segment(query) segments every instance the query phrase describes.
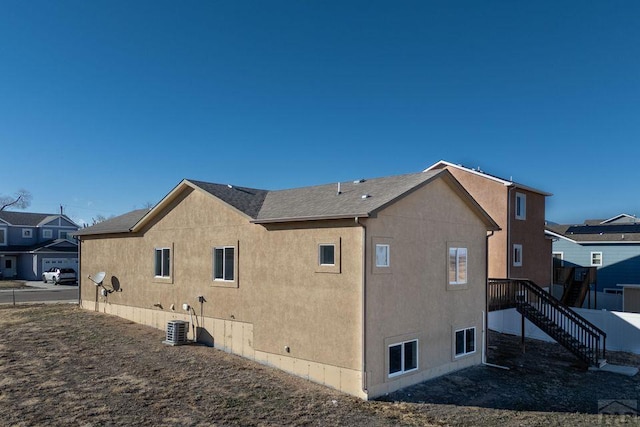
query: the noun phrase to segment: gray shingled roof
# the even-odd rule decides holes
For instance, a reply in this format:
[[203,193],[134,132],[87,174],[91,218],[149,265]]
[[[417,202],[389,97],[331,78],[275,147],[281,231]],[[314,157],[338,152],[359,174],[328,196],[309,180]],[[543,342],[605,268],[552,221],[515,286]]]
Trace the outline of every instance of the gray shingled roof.
[[50,217],[52,219],[58,216],[54,214],[32,213],[27,212],[7,211],[0,211],[0,219],[12,225],[21,226],[37,226],[44,220]]
[[266,197],[269,192],[265,190],[219,184],[210,183],[194,180],[186,180],[239,210],[254,219],[257,216]]
[[73,233],[73,235],[77,236],[99,234],[103,234],[122,233],[129,232],[132,227],[150,210],[147,209],[138,209],[113,218],[108,219],[89,227],[81,229]]
[[558,225],[547,225],[546,229],[552,232],[560,235],[577,242],[600,242],[604,243],[611,242],[636,242],[640,241],[640,224],[622,224],[600,225],[590,225],[586,224],[580,225]]
[[[283,190],[271,191],[191,180],[183,181],[208,193],[244,213],[256,223],[261,223],[329,219],[370,216],[398,198],[419,188],[437,175],[444,173],[449,174],[440,170],[341,183],[339,192],[337,183]],[[85,235],[119,233],[130,232],[149,211],[141,209],[103,222],[81,230],[75,234],[80,236]]]
[[400,196],[418,187],[437,175],[440,171],[418,173],[395,176],[343,183],[340,184],[340,194],[338,194],[338,183],[269,192],[255,222],[272,222],[290,220],[331,218],[359,216],[367,216],[386,205]]

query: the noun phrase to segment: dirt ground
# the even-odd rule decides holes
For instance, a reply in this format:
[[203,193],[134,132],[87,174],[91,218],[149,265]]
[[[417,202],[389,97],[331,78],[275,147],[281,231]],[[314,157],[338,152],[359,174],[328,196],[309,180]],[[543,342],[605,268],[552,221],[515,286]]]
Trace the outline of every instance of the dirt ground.
[[[235,425],[258,426],[295,425],[393,426],[398,425],[496,425],[519,426],[548,425],[618,425],[623,422],[640,425],[638,418],[597,415],[598,399],[638,400],[640,393],[640,375],[629,377],[603,372],[585,371],[573,366],[574,360],[556,345],[527,341],[527,352],[522,356],[516,337],[491,335],[493,361],[513,368],[505,370],[483,366],[471,368],[397,392],[378,401],[366,402],[282,372],[208,347],[194,346],[173,347],[162,344],[164,332],[111,316],[85,311],[70,305],[0,307],[0,425],[32,426],[45,425],[114,425],[181,426]],[[640,358],[634,355],[609,354],[609,358],[638,366]]]

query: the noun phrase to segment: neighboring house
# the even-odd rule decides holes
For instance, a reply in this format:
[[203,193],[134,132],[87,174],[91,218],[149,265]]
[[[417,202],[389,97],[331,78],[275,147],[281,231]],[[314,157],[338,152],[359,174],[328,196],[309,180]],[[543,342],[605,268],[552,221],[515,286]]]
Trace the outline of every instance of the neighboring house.
[[[163,329],[173,319],[190,321],[199,341],[363,398],[371,398],[455,370],[482,363],[486,298],[486,248],[490,233],[499,227],[447,170],[277,191],[267,191],[184,179],[150,211],[135,211],[79,231],[81,262],[81,306]],[[86,276],[107,273],[100,287],[96,287]]]
[[553,256],[557,265],[567,267],[576,266],[597,268],[597,290],[601,292],[614,293],[622,293],[624,288],[620,285],[640,285],[640,219],[624,214],[605,220],[588,220],[579,225],[571,225],[547,224],[547,235],[554,239],[553,244]]
[[45,214],[10,211],[0,211],[0,275],[4,278],[13,278],[27,280],[40,280],[42,273],[52,267],[69,267],[78,271],[78,249],[77,245],[70,235],[79,229],[78,225],[64,215],[56,214]]
[[452,173],[455,177],[501,228],[489,241],[489,278],[525,278],[531,280],[541,287],[548,287],[552,281],[551,240],[545,237],[545,200],[552,194],[511,181],[499,178],[476,169],[471,169],[444,161],[439,161],[425,170],[428,171],[445,169]]

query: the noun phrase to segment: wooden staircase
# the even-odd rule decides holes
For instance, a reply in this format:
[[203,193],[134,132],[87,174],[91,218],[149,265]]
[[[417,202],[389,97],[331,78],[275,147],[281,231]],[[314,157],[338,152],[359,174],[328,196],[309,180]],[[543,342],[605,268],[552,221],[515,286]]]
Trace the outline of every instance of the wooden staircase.
[[527,319],[589,366],[601,366],[605,363],[606,349],[606,333],[575,312],[531,281],[524,279],[488,279],[488,305],[490,311],[514,308]]
[[557,283],[562,284],[565,289],[561,298],[561,302],[567,306],[580,308],[583,306],[585,298],[589,290],[590,283],[596,283],[596,268],[588,267],[578,267],[575,266],[556,269],[556,274],[553,276],[558,278]]

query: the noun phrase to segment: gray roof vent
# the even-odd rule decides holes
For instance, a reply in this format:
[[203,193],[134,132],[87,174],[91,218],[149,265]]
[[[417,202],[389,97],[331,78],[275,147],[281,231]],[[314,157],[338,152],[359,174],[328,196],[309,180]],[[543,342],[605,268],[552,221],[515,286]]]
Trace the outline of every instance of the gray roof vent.
[[361,197],[361,199],[366,199],[372,197],[368,194],[363,194]]
[[354,180],[353,183],[356,184],[362,183],[366,181],[365,179],[357,179],[359,180]]

